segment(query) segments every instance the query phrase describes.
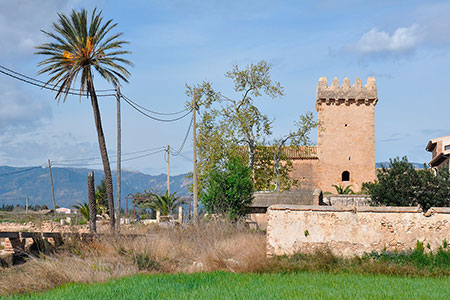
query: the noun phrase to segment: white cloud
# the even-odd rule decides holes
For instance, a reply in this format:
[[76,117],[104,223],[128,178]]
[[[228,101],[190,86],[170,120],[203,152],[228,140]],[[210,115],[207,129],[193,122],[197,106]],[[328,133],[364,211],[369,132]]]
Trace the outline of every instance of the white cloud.
[[420,26],[416,24],[414,24],[409,27],[401,27],[396,29],[391,35],[385,31],[381,31],[375,28],[364,34],[362,36],[356,44],[351,48],[359,54],[364,55],[383,53],[403,53],[415,50],[422,41],[422,32]]
[[1,1],[0,18],[0,54],[5,55],[14,55],[27,54],[31,55],[34,51],[34,47],[45,41],[46,36],[39,31],[42,29],[49,29],[52,22],[57,20],[57,12],[67,12],[78,0],[63,1],[57,0],[48,0],[44,1]]
[[44,121],[50,119],[52,116],[52,111],[48,102],[37,99],[11,85],[0,85],[0,132],[3,134],[8,131],[15,131],[19,129],[34,127],[40,125]]

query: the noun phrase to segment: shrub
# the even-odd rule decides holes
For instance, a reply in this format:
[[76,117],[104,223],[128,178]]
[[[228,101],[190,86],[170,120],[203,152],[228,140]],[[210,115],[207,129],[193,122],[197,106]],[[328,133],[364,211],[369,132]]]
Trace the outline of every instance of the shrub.
[[387,167],[383,165],[377,174],[377,180],[373,183],[363,183],[363,189],[371,195],[373,205],[401,206],[413,206],[420,205],[425,211],[433,206],[450,206],[450,176],[447,170],[440,170],[437,175],[434,175],[431,169],[416,170],[405,155],[402,159],[398,158],[391,159]]
[[235,220],[243,216],[248,213],[248,208],[253,199],[253,185],[250,174],[250,170],[239,158],[231,157],[225,164],[223,168],[216,167],[207,176],[204,190],[201,194],[201,200],[208,212],[211,213],[223,215],[231,219]]

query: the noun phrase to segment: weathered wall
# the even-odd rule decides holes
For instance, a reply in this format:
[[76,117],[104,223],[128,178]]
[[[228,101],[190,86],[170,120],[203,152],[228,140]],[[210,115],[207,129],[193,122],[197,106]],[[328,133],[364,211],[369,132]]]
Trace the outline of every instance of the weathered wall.
[[430,244],[432,250],[437,249],[445,239],[450,242],[450,208],[432,208],[433,213],[428,218],[416,207],[369,207],[348,209],[323,206],[276,205],[270,207],[267,212],[268,225],[267,230],[268,255],[276,255],[293,254],[297,252],[309,252],[321,247],[329,247],[334,254],[347,256],[385,249],[389,251],[415,249],[417,240]]
[[292,178],[298,180],[298,187],[295,189],[314,189],[318,187],[319,183],[318,166],[319,162],[317,158],[308,158],[304,159],[302,158],[300,159],[292,159],[293,166],[292,171],[289,175]]
[[370,195],[358,195],[360,194],[352,195],[333,194],[323,195],[323,201],[325,205],[333,206],[338,207],[351,207],[370,206],[370,202],[371,198]]
[[[364,88],[361,84],[361,80],[357,79],[354,85],[350,87],[350,81],[346,78],[340,88],[336,77],[329,87],[326,78],[321,77],[317,89],[316,109],[318,113],[319,128],[318,133],[318,155],[319,161],[318,172],[320,187],[324,192],[335,192],[333,185],[339,184],[343,186],[352,185],[352,189],[356,192],[361,190],[362,182],[374,181],[375,177],[375,140],[374,117],[374,107],[378,101],[375,79],[370,76]],[[350,181],[342,181],[343,171],[350,171]]]

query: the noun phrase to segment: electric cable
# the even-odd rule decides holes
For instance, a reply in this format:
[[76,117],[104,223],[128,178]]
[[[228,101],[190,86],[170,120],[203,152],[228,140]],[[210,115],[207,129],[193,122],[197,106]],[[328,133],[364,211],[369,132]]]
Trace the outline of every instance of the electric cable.
[[[97,157],[85,158],[73,159],[61,160],[57,160],[51,162],[59,163],[83,161],[96,160],[103,158],[100,156]],[[159,147],[153,148],[126,153],[121,154],[121,156],[125,156],[142,153],[160,149],[165,147],[161,146]],[[112,155],[116,152],[114,151],[112,151],[108,154]]]
[[[13,70],[2,65],[0,65],[0,69],[1,68],[7,71],[30,80],[38,82],[42,84],[47,85],[48,83],[47,83],[43,81],[23,74]],[[100,90],[96,90],[96,92],[106,92],[117,91],[114,89],[98,89]],[[83,92],[79,89],[70,88],[71,91],[80,93]],[[51,85],[56,88],[57,87],[59,87],[55,84],[49,83],[50,86]]]
[[[0,73],[29,84],[53,91],[57,91],[58,89],[55,88],[57,86],[53,87],[53,88],[48,86],[31,81],[27,79],[22,78],[16,75],[8,73],[3,70],[0,69]],[[62,93],[66,93],[71,95],[82,96],[87,96],[87,94],[83,94],[78,92],[73,92],[69,90],[69,91]],[[103,97],[116,96],[116,94],[98,94],[97,97]]]
[[179,117],[172,119],[163,119],[157,118],[146,113],[140,109],[126,98],[121,95],[121,96],[125,101],[126,102],[137,111],[147,117],[156,121],[165,122],[172,122],[177,121],[185,117],[190,114],[192,110],[188,110],[185,114]]
[[193,124],[193,119],[192,117],[187,131],[183,141],[180,147],[177,151],[171,152],[172,155],[175,156],[179,155],[184,147],[188,137]]
[[31,167],[23,170],[15,171],[13,172],[0,174],[0,177],[12,175],[26,172],[39,168],[42,168],[42,166],[34,166],[36,167]]
[[140,105],[132,100],[128,97],[124,96],[126,95],[121,94],[121,96],[135,105],[141,109],[148,112],[159,115],[177,115],[189,110],[186,108],[180,111],[176,112],[168,113],[164,113],[151,110]]
[[[101,165],[104,163],[100,162],[98,163],[80,163],[70,164],[60,163],[56,163],[53,165],[62,166],[68,166],[66,167],[75,166],[82,166],[97,165]],[[124,162],[133,160],[145,157],[166,151],[165,149],[161,149],[161,150],[139,156],[126,159],[122,159],[121,162]],[[116,163],[116,161],[110,161],[110,164]]]

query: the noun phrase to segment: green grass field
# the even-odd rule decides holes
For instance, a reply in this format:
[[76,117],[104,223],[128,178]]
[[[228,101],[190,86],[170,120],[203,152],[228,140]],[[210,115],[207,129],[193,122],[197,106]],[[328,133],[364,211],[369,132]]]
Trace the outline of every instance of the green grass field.
[[239,274],[220,272],[215,273],[139,275],[113,280],[103,284],[70,284],[46,292],[19,296],[13,296],[1,299],[117,299],[403,299],[450,299],[450,278],[419,278],[340,274],[336,275],[323,273],[259,274]]

